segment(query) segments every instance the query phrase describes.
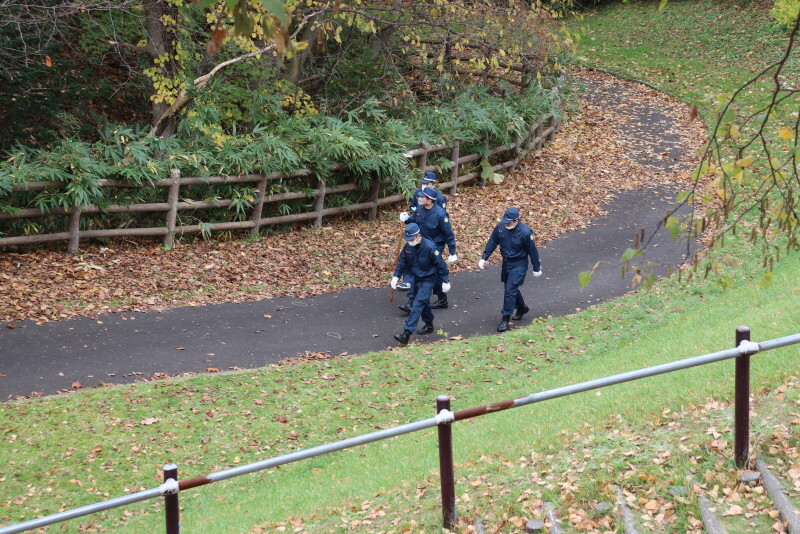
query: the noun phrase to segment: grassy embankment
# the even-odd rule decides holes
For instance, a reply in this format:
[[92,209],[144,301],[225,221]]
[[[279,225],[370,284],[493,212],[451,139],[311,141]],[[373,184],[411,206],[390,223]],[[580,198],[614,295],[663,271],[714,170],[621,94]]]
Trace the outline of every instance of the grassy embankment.
[[[674,280],[568,317],[539,320],[507,334],[263,370],[85,391],[73,395],[8,403],[0,406],[0,454],[7,464],[0,474],[0,523],[7,524],[156,485],[162,464],[176,462],[186,478],[432,415],[435,396],[450,393],[455,410],[730,347],[736,325],[749,324],[756,340],[797,333],[800,314],[800,258],[795,254],[776,265],[772,287],[762,288],[758,253],[740,236],[713,253],[725,259],[735,287],[724,292],[711,280],[682,284]],[[723,400],[732,398],[733,362],[725,362],[485,417],[454,425],[460,517],[478,516],[491,528],[518,533],[518,522],[537,516],[541,499],[551,500],[574,522],[607,520],[592,517],[591,503],[613,499],[606,484],[614,481],[654,502],[653,525],[673,519],[667,530],[684,531],[697,514],[693,500],[669,497],[669,485],[689,485],[707,469],[731,469],[731,412]],[[245,532],[261,524],[264,531],[436,531],[440,521],[437,493],[435,431],[427,431],[182,493],[184,532]],[[654,83],[702,108],[701,96],[729,91],[741,78],[726,69],[727,60],[738,54],[757,68],[769,50],[754,37],[764,34],[778,47],[780,38],[752,21],[755,13],[699,3],[673,3],[659,16],[653,6],[617,5],[583,22],[596,30],[586,38],[595,47],[580,52],[590,62]],[[157,501],[69,522],[53,531],[75,531],[90,526],[121,532],[157,532],[163,527],[162,505]],[[798,365],[799,349],[793,347],[753,358],[753,391],[781,384]],[[753,428],[769,430],[766,415],[788,418],[798,394],[790,387],[783,402],[762,401]],[[713,38],[734,14],[743,22],[719,41]],[[704,47],[686,46],[699,27],[705,37]]]

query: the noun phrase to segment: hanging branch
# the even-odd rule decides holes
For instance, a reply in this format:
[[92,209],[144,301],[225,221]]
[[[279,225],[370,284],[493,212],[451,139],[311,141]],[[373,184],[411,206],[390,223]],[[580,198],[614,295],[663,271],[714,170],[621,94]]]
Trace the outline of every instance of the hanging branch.
[[[726,234],[735,234],[748,214],[758,213],[758,222],[749,235],[752,242],[763,241],[763,264],[769,277],[773,260],[778,259],[780,248],[773,243],[769,229],[774,228],[787,240],[786,248],[800,250],[797,234],[800,229],[800,210],[797,203],[800,193],[800,176],[797,165],[800,128],[800,117],[796,118],[792,128],[783,128],[779,134],[785,143],[793,138],[794,149],[790,149],[785,160],[777,162],[775,151],[771,148],[775,142],[767,137],[767,128],[775,123],[776,112],[782,104],[791,103],[790,99],[800,94],[800,89],[785,88],[781,77],[795,48],[800,24],[800,16],[792,29],[782,57],[764,69],[737,89],[720,110],[709,140],[702,154],[700,166],[695,170],[693,183],[690,189],[681,193],[683,197],[639,246],[640,254],[648,247],[657,233],[669,225],[674,225],[679,211],[687,206],[691,209],[688,221],[681,226],[686,242],[685,261],[697,262],[697,252],[692,253],[692,241],[708,231],[713,231],[713,236],[707,234],[709,248],[723,242]],[[755,112],[740,118],[740,125],[734,122],[734,105],[747,89],[767,77],[772,81],[772,89],[763,106]],[[698,201],[710,177],[716,174],[720,185],[718,192],[718,208],[702,215],[698,214]],[[767,166],[765,178],[748,192],[739,186],[737,177],[750,167]],[[741,130],[754,123],[756,128],[745,138],[739,141]],[[777,117],[784,118],[791,116],[786,113]]]

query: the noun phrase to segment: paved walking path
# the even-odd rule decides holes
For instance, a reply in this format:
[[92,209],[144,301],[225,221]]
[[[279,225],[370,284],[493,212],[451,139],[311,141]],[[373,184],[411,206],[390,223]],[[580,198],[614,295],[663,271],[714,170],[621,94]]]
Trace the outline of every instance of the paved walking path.
[[[16,328],[0,330],[0,384],[0,400],[35,394],[51,394],[73,388],[76,382],[85,388],[107,383],[127,383],[155,376],[238,368],[256,368],[310,352],[358,354],[398,345],[391,336],[400,330],[405,316],[396,306],[405,300],[405,293],[397,292],[394,303],[389,302],[389,287],[378,289],[354,289],[302,299],[280,298],[251,302],[177,308],[165,312],[112,314],[94,319],[85,318],[37,325],[29,321],[18,323]],[[618,260],[640,229],[652,229],[670,208],[676,189],[663,186],[621,193],[607,206],[608,214],[584,229],[564,234],[540,249],[543,277],[528,277],[522,291],[532,311],[511,328],[529,324],[532,318],[568,314],[630,291],[630,279],[621,279]],[[450,336],[471,336],[495,334],[503,298],[498,265],[491,265],[483,272],[465,272],[452,275],[451,308],[435,311],[435,326]],[[670,119],[645,106],[635,111],[638,123],[656,142],[651,149],[669,156],[657,161],[647,161],[666,172],[682,154],[668,134]],[[650,247],[646,260],[674,264],[682,261],[686,243],[673,243],[663,234]],[[603,261],[587,290],[581,292],[577,274],[591,268],[597,261]],[[444,336],[437,334],[411,337],[414,342],[440,341]],[[614,94],[604,94],[598,86],[594,98],[613,104]]]

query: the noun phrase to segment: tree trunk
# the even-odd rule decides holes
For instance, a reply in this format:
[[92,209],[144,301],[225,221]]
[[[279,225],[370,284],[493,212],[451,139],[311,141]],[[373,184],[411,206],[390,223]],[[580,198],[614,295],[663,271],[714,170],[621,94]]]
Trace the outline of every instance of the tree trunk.
[[[164,0],[145,0],[143,5],[145,13],[145,28],[148,41],[145,49],[150,57],[152,66],[160,69],[163,76],[173,79],[177,74],[178,70],[174,55],[174,49],[173,42],[176,38],[175,34],[169,25],[162,21],[162,17],[166,15],[177,21],[177,9],[168,5]],[[174,133],[177,125],[177,116],[173,115],[159,124],[159,121],[170,106],[169,102],[153,102],[151,109],[152,113],[151,125],[156,128],[155,134],[161,137],[169,137]],[[156,59],[165,54],[171,58],[160,66],[155,63]]]
[[289,69],[287,69],[287,79],[293,83],[297,84],[301,74],[304,70],[308,62],[313,56],[316,50],[317,42],[323,29],[323,27],[328,17],[327,13],[323,13],[308,18],[308,25],[302,34],[300,41],[308,42],[309,46],[303,50],[297,52]]

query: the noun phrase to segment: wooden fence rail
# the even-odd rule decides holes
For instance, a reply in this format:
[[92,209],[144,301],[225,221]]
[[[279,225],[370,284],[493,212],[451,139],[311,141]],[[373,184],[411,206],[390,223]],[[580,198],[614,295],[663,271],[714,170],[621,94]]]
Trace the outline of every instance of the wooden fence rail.
[[[180,177],[180,170],[174,169],[168,179],[158,180],[148,185],[141,186],[117,180],[98,180],[99,187],[122,188],[160,188],[168,190],[166,202],[103,206],[86,205],[79,208],[44,210],[36,208],[21,209],[14,213],[0,213],[0,221],[50,216],[64,216],[68,218],[68,231],[44,234],[0,237],[0,247],[59,241],[67,241],[68,252],[73,253],[78,250],[80,239],[149,236],[163,236],[165,246],[172,246],[176,236],[206,232],[242,230],[254,234],[259,233],[262,227],[312,221],[315,226],[321,226],[324,218],[353,212],[366,211],[370,220],[376,219],[379,207],[404,201],[406,196],[401,193],[380,197],[382,183],[374,180],[366,189],[355,182],[328,187],[321,179],[314,190],[271,194],[267,194],[268,183],[272,181],[312,176],[315,171],[305,168],[289,173],[272,173],[264,175],[246,175],[211,177]],[[255,184],[256,195],[249,220],[191,225],[179,224],[178,211],[225,208],[231,206],[235,200],[225,199],[217,201],[180,201],[180,189],[185,186],[205,184],[236,184]],[[507,159],[491,166],[494,172],[515,168],[522,154],[540,148],[551,138],[558,127],[558,121],[551,113],[529,126],[527,135],[510,144],[489,148],[488,140],[484,146],[489,156],[507,153]],[[456,192],[459,185],[480,178],[480,170],[458,175],[462,165],[480,160],[483,156],[477,153],[461,156],[461,145],[457,141],[454,145],[424,145],[403,154],[410,159],[416,158],[416,168],[421,172],[437,169],[428,163],[428,154],[449,149],[451,168],[448,182],[439,182],[439,188],[452,193]],[[81,216],[100,213],[138,213],[142,212],[166,212],[164,226],[144,228],[81,229]],[[314,198],[311,211],[270,217],[262,217],[264,204]],[[325,196],[352,191],[361,191],[368,194],[369,201],[342,206],[325,207]],[[64,189],[65,182],[31,182],[11,190],[18,192]],[[347,170],[346,164],[334,164],[329,171]]]

